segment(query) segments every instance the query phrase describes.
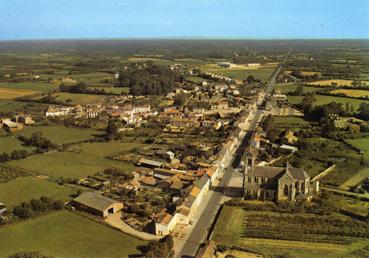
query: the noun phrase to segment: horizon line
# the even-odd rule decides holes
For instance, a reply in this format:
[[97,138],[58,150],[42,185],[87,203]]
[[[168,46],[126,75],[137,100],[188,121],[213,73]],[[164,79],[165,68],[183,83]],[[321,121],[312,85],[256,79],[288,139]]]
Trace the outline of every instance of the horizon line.
[[342,38],[336,37],[338,38],[332,37],[260,37],[226,36],[176,36],[170,37],[172,36],[162,37],[153,37],[147,36],[149,37],[83,37],[49,38],[30,38],[8,39],[0,39],[0,42],[28,41],[52,41],[85,40],[87,41],[92,40],[102,40],[100,41],[107,40],[369,40],[369,37],[352,37]]

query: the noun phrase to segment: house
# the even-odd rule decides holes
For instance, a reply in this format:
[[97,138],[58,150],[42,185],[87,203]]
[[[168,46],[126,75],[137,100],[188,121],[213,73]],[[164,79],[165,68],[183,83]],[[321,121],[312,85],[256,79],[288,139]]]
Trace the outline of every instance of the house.
[[4,203],[0,202],[0,216],[6,212],[7,210]]
[[72,205],[77,208],[84,210],[90,213],[100,217],[105,218],[110,214],[113,214],[118,212],[123,209],[123,203],[106,197],[94,192],[84,192],[72,201]]
[[262,65],[259,63],[248,63],[247,66],[250,67],[259,67]]
[[244,197],[247,199],[267,200],[280,202],[281,201],[295,201],[301,199],[310,199],[312,195],[312,186],[310,182],[310,176],[301,168],[296,168],[291,166],[287,163],[286,167],[253,166],[254,160],[251,161],[251,166],[247,165],[250,164],[248,158],[245,163],[244,180]]
[[51,105],[53,106],[49,106],[49,107],[45,114],[47,116],[45,117],[62,116],[66,116],[71,114],[74,110],[74,108],[72,107],[63,106],[59,105]]
[[176,219],[170,214],[164,211],[162,211],[154,216],[155,228],[155,233],[156,235],[160,235],[162,236],[170,234],[170,232],[172,232],[176,224]]
[[159,161],[149,160],[150,159],[141,158],[137,163],[138,166],[143,166],[151,168],[160,168],[164,166],[164,163]]
[[35,122],[30,115],[26,115],[22,114],[20,115],[16,115],[12,120],[13,122],[22,123],[25,125],[31,125],[35,123]]
[[216,64],[220,67],[228,68],[231,68],[235,66],[235,64],[228,62],[220,62]]
[[17,132],[22,130],[24,127],[25,126],[21,123],[13,122],[9,119],[3,119],[2,121],[3,127],[5,130],[11,133]]

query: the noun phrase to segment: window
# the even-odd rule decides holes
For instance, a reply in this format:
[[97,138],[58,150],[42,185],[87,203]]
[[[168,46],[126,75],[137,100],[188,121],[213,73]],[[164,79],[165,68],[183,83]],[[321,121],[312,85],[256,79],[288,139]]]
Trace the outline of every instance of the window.
[[284,195],[287,196],[288,196],[288,191],[289,193],[288,189],[288,186],[286,185],[284,185]]

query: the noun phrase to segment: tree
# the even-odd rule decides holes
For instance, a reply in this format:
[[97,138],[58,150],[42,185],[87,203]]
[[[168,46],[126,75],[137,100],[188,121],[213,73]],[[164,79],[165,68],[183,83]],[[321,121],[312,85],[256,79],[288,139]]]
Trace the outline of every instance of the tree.
[[52,258],[52,256],[46,256],[42,255],[38,252],[31,252],[28,251],[24,252],[18,252],[9,256],[8,258]]
[[297,95],[303,95],[304,93],[304,88],[302,84],[298,84],[296,88],[295,93]]
[[345,110],[348,114],[350,111],[350,107],[349,102],[346,102]]
[[187,99],[185,94],[177,94],[175,98],[174,103],[177,106],[183,106],[185,104],[186,100]]
[[358,112],[358,117],[364,120],[368,121],[369,119],[369,103],[363,102],[362,102],[359,107]]
[[246,79],[247,83],[250,84],[254,82],[255,81],[255,77],[253,75],[249,75]]
[[298,105],[304,112],[306,114],[308,114],[311,110],[313,106],[313,104],[315,100],[315,94],[307,94],[303,99]]

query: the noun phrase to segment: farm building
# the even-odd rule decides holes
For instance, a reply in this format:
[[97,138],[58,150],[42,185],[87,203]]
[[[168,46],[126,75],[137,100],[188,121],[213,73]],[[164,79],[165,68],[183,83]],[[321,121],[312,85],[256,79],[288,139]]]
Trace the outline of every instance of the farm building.
[[81,209],[100,217],[106,218],[109,214],[113,214],[123,209],[123,203],[103,196],[97,193],[89,192],[85,192],[80,195],[72,201],[72,205],[76,207],[77,208]]

